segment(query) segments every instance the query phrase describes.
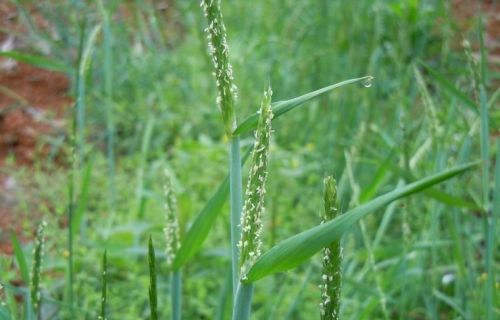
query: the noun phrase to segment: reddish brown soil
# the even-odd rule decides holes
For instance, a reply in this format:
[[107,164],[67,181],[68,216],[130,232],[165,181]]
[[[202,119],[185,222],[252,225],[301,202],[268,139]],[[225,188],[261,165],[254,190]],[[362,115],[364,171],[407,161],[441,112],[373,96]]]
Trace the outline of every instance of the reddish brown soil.
[[10,98],[5,92],[0,93],[0,166],[8,154],[15,156],[17,164],[29,165],[35,160],[35,156],[43,156],[43,149],[40,155],[36,153],[37,142],[42,135],[50,134],[61,127],[62,123],[56,120],[61,118],[66,107],[71,104],[71,100],[66,94],[69,87],[68,78],[62,74],[40,69],[24,64],[18,64],[13,70],[0,72],[0,88],[7,88],[21,99]]
[[[24,218],[33,219],[33,217],[25,217],[18,211],[17,194],[21,192],[19,184],[9,173],[9,168],[16,166],[30,167],[36,160],[42,160],[47,154],[49,148],[41,142],[43,138],[60,132],[64,129],[63,114],[73,101],[66,95],[70,84],[68,78],[62,74],[45,70],[11,60],[6,63],[7,59],[0,57],[0,253],[11,253],[12,249],[9,237],[10,232],[14,231],[21,237],[22,222]],[[19,17],[13,4],[7,1],[0,1],[0,30],[8,30],[8,33],[0,31],[0,50],[22,50],[26,46],[16,35],[25,31],[24,27],[19,23]],[[26,8],[39,28],[47,28],[48,24],[34,8]],[[10,157],[14,159],[14,163],[7,165],[5,160]],[[10,41],[9,47],[1,48],[5,43]]]
[[[480,14],[484,17],[484,21],[485,35],[484,33],[485,46],[488,52],[489,67],[493,70],[498,71],[500,70],[500,2],[493,0],[484,1],[480,0],[453,0],[452,5],[452,12],[458,23],[460,28],[464,33],[470,31],[473,26],[475,18]],[[472,44],[476,51],[479,51],[479,44],[476,42]]]

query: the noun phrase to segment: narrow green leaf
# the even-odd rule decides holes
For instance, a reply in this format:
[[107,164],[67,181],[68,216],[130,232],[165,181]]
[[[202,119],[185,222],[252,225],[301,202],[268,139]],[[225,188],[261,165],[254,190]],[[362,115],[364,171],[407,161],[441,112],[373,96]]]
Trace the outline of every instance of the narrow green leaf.
[[72,217],[71,231],[74,236],[78,231],[81,225],[82,220],[84,215],[87,204],[89,192],[91,175],[92,175],[93,166],[93,162],[91,159],[86,165],[82,181],[81,188],[81,192],[77,202],[76,209],[73,214]]
[[148,245],[148,256],[149,268],[150,278],[149,293],[150,311],[152,320],[158,320],[157,305],[157,287],[156,282],[157,276],[156,278],[155,256],[155,252],[151,236],[150,235]]
[[470,318],[465,311],[461,309],[459,305],[454,299],[435,289],[433,291],[434,296],[459,313],[462,318],[465,319],[469,320]]
[[40,56],[27,54],[14,51],[5,51],[0,53],[0,57],[10,58],[17,61],[35,66],[43,69],[55,71],[70,74],[73,70],[69,67],[59,62],[48,59]]
[[172,311],[172,315],[171,320],[181,320],[182,300],[182,274],[179,270],[172,273],[171,278],[171,299]]
[[0,320],[8,320],[12,319],[11,315],[9,311],[5,305],[0,304]]
[[31,282],[30,281],[29,271],[26,258],[22,249],[22,247],[15,233],[11,233],[11,240],[13,247],[14,253],[21,272],[21,276],[26,286],[27,285]]
[[[341,87],[345,85],[356,83],[364,83],[373,79],[372,75],[359,78],[356,78],[340,82],[308,93],[292,99],[281,101],[276,102],[272,103],[272,112],[274,116],[273,120],[301,105],[307,102],[323,95],[337,88]],[[258,122],[259,116],[256,112],[247,118],[237,127],[233,133],[233,135],[240,135],[248,132],[256,128]]]
[[[192,225],[187,232],[181,242],[181,246],[177,252],[172,267],[175,272],[176,271],[191,259],[200,249],[207,237],[217,217],[222,210],[224,204],[228,197],[229,191],[229,176],[226,176],[213,195],[206,204],[202,210],[197,216]],[[250,153],[249,149],[243,157],[242,164],[246,161]]]
[[422,61],[419,61],[419,64],[423,66],[432,78],[438,82],[441,86],[458,99],[473,111],[478,114],[478,109],[474,101],[454,86],[451,82],[447,80],[445,76],[444,76]]
[[107,292],[107,252],[105,248],[103,255],[102,262],[102,281],[101,302],[101,308],[100,313],[99,320],[106,320],[106,312]]
[[46,226],[46,221],[41,221],[38,227],[35,240],[36,241],[35,246],[33,258],[32,268],[31,275],[31,287],[30,289],[33,308],[36,314],[40,317],[41,313],[41,295],[40,288],[41,274],[42,262],[44,246],[44,230]]
[[268,275],[294,268],[302,263],[333,241],[338,240],[345,231],[349,230],[352,225],[368,214],[388,204],[393,201],[413,194],[428,188],[431,186],[451,178],[472,168],[478,165],[478,161],[456,167],[452,169],[439,173],[394,190],[345,213],[338,218],[312,228],[289,238],[275,246],[261,256],[251,268],[247,274],[245,282],[250,283],[260,279]]

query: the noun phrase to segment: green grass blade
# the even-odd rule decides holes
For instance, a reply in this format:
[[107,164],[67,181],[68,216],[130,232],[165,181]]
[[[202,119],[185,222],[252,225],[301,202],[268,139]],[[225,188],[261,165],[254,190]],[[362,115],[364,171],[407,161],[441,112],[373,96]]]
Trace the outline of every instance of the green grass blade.
[[176,270],[178,271],[173,272],[171,278],[171,285],[172,291],[171,289],[172,309],[172,320],[181,320],[182,300],[182,275],[180,270]]
[[[366,77],[356,78],[340,82],[308,93],[292,99],[272,103],[272,112],[274,116],[273,120],[288,112],[301,105],[307,102],[323,95],[337,88],[341,87],[345,85],[356,83],[362,83],[369,81],[374,78],[371,76],[364,76]],[[258,122],[259,116],[256,112],[244,120],[235,130],[233,134],[236,135],[240,135],[248,132],[256,128]]]
[[[226,176],[215,192],[197,216],[192,225],[187,232],[181,242],[181,246],[176,254],[172,267],[174,271],[179,269],[195,256],[202,246],[208,235],[217,217],[221,212],[223,206],[229,195],[229,176]],[[243,165],[248,158],[251,149],[248,149],[243,157],[241,165]]]
[[356,222],[363,217],[395,200],[405,197],[423,190],[431,186],[451,178],[472,168],[479,164],[475,162],[455,167],[455,168],[427,177],[405,186],[396,189],[345,213],[339,217],[333,220],[315,227],[291,237],[272,248],[261,256],[248,272],[245,282],[253,282],[271,274],[291,269],[301,264],[324,247],[336,240]]
[[478,109],[474,101],[458,89],[441,74],[428,65],[422,61],[419,61],[419,64],[423,66],[432,78],[436,81],[445,89],[469,108],[476,113],[478,113]]
[[83,178],[81,184],[80,193],[75,210],[72,216],[71,226],[73,235],[77,234],[82,222],[83,217],[87,204],[90,186],[90,181],[92,174],[93,167],[93,163],[90,159],[86,165]]
[[216,218],[221,211],[224,204],[227,199],[229,192],[229,177],[226,177],[224,180],[199,214],[186,234],[176,255],[172,266],[173,270],[177,270],[189,261],[200,249],[203,243],[207,237]]
[[107,251],[105,250],[103,255],[102,262],[102,281],[101,302],[101,307],[99,320],[105,320],[107,319],[106,314],[107,291]]
[[5,305],[1,304],[0,305],[0,320],[8,320],[12,319],[11,315],[9,311]]
[[497,301],[497,294],[498,290],[495,290],[495,258],[494,256],[497,251],[497,244],[495,240],[497,219],[500,212],[500,138],[496,138],[496,143],[496,161],[494,177],[494,185],[493,196],[492,211],[487,213],[487,230],[486,237],[487,235],[486,258],[486,270],[487,276],[485,292],[486,298],[486,305],[491,309],[487,309],[487,319],[494,319],[493,309],[494,301]]
[[434,296],[441,301],[450,307],[458,313],[459,313],[462,318],[463,319],[470,320],[470,318],[460,307],[454,299],[435,289],[433,291]]
[[230,209],[230,219],[231,255],[232,277],[233,296],[236,296],[239,276],[239,253],[238,242],[240,241],[241,233],[240,221],[243,204],[242,178],[241,173],[240,145],[238,136],[234,136],[231,141],[230,152],[230,173],[229,177]]
[[157,305],[157,287],[156,282],[157,276],[156,278],[155,256],[155,252],[151,236],[150,235],[148,245],[148,254],[149,270],[150,278],[149,293],[150,311],[152,320],[158,320]]
[[11,240],[15,256],[20,269],[21,275],[22,278],[26,286],[29,284],[30,280],[29,272],[26,258],[22,249],[22,247],[15,233],[11,233]]
[[240,283],[237,290],[235,305],[233,310],[233,314],[232,319],[235,320],[246,320],[250,319],[251,308],[251,304],[253,292],[253,284],[251,283],[248,284]]
[[10,58],[17,61],[35,66],[43,69],[61,72],[68,74],[72,74],[72,69],[68,66],[56,61],[51,60],[40,56],[27,54],[14,51],[5,51],[0,53],[0,57]]

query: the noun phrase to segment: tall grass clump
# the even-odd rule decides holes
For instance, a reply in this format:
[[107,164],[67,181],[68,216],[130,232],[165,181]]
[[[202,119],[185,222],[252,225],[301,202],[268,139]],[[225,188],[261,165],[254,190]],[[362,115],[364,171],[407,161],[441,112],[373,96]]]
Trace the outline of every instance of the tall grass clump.
[[[341,268],[342,260],[342,249],[340,240],[333,242],[328,246],[323,249],[323,260],[322,285],[320,286],[322,290],[320,307],[321,317],[322,320],[340,320],[341,290],[341,284],[342,272]],[[322,217],[322,224],[335,218],[340,214],[339,207],[337,200],[337,188],[335,179],[329,175],[324,181],[324,211]]]

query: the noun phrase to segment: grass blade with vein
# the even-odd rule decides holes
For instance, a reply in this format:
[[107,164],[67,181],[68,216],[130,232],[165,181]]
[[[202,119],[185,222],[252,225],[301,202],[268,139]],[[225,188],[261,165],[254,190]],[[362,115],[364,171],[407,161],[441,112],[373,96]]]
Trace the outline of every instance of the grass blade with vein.
[[480,163],[475,162],[455,167],[449,170],[427,177],[378,197],[360,206],[345,213],[336,219],[312,228],[287,239],[272,248],[261,256],[251,268],[247,274],[247,278],[244,282],[250,283],[277,272],[289,270],[301,264],[328,244],[337,239],[357,221],[372,212],[396,200],[424,190],[436,184],[451,178],[475,167]]
[[[337,88],[341,87],[345,85],[356,83],[364,83],[373,79],[373,76],[366,76],[364,77],[351,79],[340,82],[305,94],[298,97],[287,100],[272,103],[272,111],[274,115],[273,119],[277,118],[282,115],[305,103],[323,95]],[[256,112],[244,120],[236,129],[233,134],[236,135],[240,135],[248,132],[256,128],[258,121],[259,116]]]

